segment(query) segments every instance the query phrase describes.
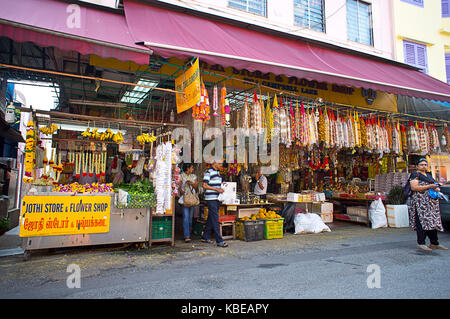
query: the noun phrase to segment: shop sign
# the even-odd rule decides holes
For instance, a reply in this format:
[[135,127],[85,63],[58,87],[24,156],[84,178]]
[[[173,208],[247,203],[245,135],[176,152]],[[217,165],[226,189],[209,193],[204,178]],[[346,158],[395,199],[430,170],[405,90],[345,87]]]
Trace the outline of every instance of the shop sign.
[[184,94],[176,93],[177,113],[181,113],[189,109],[195,105],[200,101],[201,97],[200,74],[199,65],[199,61],[200,60],[196,59],[192,66],[181,75],[175,79],[175,90],[180,92],[184,92]]
[[104,233],[109,232],[111,203],[111,196],[68,196],[60,195],[52,196],[37,195],[35,196],[24,196],[21,208],[20,225],[20,229],[19,233],[20,237],[44,236],[85,234],[94,233]]
[[[262,89],[263,94],[271,89],[283,91],[310,98],[321,98],[325,101],[347,105],[364,107],[391,112],[397,112],[397,100],[394,95],[384,92],[367,89],[351,87],[295,77],[290,77],[257,71],[251,72],[245,69],[241,70],[231,67],[224,67],[220,65],[210,65],[201,60],[199,66],[201,71],[206,71],[202,76],[203,82],[215,83],[227,79],[221,83],[227,86],[244,89],[249,89],[259,84],[266,87]],[[92,54],[90,63],[95,66],[122,70],[130,72],[148,72],[149,66],[145,65],[140,66],[131,61],[127,63],[113,59],[103,59]],[[177,66],[181,66],[187,61],[182,61],[176,58],[170,58],[166,65],[167,60],[163,60],[160,67],[157,71],[151,70],[156,75],[170,75],[177,71]]]
[[[310,98],[321,98],[325,101],[346,105],[350,105],[370,108],[392,112],[397,112],[397,105],[395,96],[391,94],[383,92],[364,89],[306,79],[305,78],[289,77],[282,75],[275,75],[271,73],[264,73],[260,71],[251,72],[247,70],[239,70],[233,67],[229,67],[225,68],[219,65],[209,65],[203,61],[200,61],[200,70],[210,73],[223,75],[227,80],[226,85],[246,89],[259,84],[265,87],[283,91]],[[218,81],[217,76],[206,74],[203,76],[204,80],[213,83]],[[170,59],[171,63],[180,63],[173,59]],[[264,88],[261,90],[265,91],[268,89]],[[247,83],[242,82],[243,79]]]

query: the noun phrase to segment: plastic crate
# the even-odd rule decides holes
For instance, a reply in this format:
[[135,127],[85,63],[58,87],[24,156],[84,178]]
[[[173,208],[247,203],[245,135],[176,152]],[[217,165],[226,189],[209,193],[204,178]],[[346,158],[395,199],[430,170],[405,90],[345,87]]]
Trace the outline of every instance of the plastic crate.
[[152,236],[151,234],[152,239],[160,239],[171,238],[172,236],[172,217],[169,217],[163,216],[161,217],[153,217],[152,220]]
[[236,223],[236,237],[241,240],[249,242],[250,241],[258,241],[264,239],[264,228],[265,221],[263,220],[248,221],[238,220]]
[[219,222],[234,221],[235,221],[236,217],[236,215],[222,215],[220,216],[219,217]]
[[279,218],[277,219],[273,219],[265,220],[264,235],[264,239],[278,239],[283,238],[283,232],[284,218]]
[[198,221],[194,221],[192,228],[192,233],[197,236],[201,236],[203,232],[206,227],[206,222],[202,222],[204,223]]

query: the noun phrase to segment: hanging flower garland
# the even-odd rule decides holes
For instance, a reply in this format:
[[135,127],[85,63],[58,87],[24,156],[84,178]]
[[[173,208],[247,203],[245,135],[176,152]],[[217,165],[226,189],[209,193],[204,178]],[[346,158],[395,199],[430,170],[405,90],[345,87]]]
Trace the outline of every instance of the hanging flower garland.
[[201,122],[206,122],[210,120],[210,110],[209,99],[207,91],[204,84],[203,80],[201,80],[201,96],[200,100],[197,104],[193,106],[193,110],[192,117],[196,120],[203,121]]
[[213,89],[213,116],[218,116],[218,113],[217,113],[219,105],[218,100],[218,88],[216,84]]
[[266,139],[267,143],[270,143],[272,135],[273,125],[273,116],[272,111],[270,105],[270,97],[268,94],[267,99],[267,101],[265,113],[267,114],[265,114],[266,126],[265,124],[266,132]]
[[275,95],[273,102],[273,123],[272,138],[275,137],[279,137],[280,131],[281,133],[280,120],[280,112],[278,106],[278,100],[276,94]]
[[25,148],[24,174],[23,182],[28,183],[33,182],[33,170],[35,166],[35,139],[34,124],[31,120],[27,124],[27,128]]

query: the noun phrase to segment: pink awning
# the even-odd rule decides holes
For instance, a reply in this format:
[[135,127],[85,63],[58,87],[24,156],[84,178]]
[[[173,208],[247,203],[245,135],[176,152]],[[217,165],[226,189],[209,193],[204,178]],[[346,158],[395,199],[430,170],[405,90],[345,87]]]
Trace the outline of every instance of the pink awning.
[[0,0],[0,36],[4,36],[19,42],[32,42],[39,46],[46,47],[52,46],[67,51],[73,50],[83,54],[95,54],[104,58],[112,57],[124,61],[133,61],[139,64],[148,64],[149,60],[150,50],[141,46],[136,45],[130,34],[124,16],[116,13],[79,6],[56,0]]
[[189,58],[196,56],[209,64],[216,64],[254,71],[269,72],[279,75],[283,75],[336,84],[377,90],[395,94],[450,102],[450,86],[445,83],[411,68],[402,66],[395,62],[391,63],[351,54],[303,42],[245,29],[240,27],[158,7],[131,0],[123,0],[127,24],[136,43],[143,42],[157,54],[166,57]]

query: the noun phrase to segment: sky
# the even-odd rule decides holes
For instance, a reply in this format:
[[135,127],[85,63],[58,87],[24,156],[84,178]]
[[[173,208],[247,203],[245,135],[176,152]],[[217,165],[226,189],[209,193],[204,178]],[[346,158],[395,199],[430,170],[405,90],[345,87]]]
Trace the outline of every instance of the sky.
[[[28,108],[31,105],[34,109],[45,110],[49,110],[55,108],[55,101],[57,101],[56,94],[53,87],[42,87],[43,85],[48,86],[48,83],[39,82],[25,82],[27,85],[24,85],[15,83],[16,99],[23,103],[23,106]],[[38,84],[42,86],[36,86],[28,85],[33,83]],[[20,92],[26,100],[23,102]]]

